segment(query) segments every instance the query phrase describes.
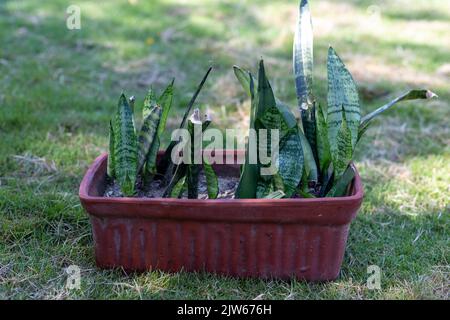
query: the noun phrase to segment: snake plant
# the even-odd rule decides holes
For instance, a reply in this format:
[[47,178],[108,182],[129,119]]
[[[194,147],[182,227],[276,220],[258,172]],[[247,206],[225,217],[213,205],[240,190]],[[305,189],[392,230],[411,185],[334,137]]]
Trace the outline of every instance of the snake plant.
[[[170,182],[165,191],[164,195],[170,197],[181,198],[186,190],[189,199],[198,199],[198,193],[199,178],[202,167],[204,172],[206,180],[206,185],[209,199],[213,199],[217,198],[219,192],[218,183],[218,179],[211,164],[204,160],[201,164],[193,161],[195,157],[195,148],[201,149],[202,135],[211,122],[210,116],[207,113],[202,121],[199,109],[195,109],[193,113],[188,119],[188,130],[191,142],[188,146],[191,160],[189,163],[182,163],[176,166]],[[195,143],[199,143],[201,146],[195,146]]]
[[[128,101],[123,93],[120,97],[117,110],[109,126],[109,139],[108,176],[116,182],[125,196],[135,196],[137,185],[148,185],[155,177],[158,171],[169,181],[176,179],[176,184],[187,176],[186,188],[190,198],[194,198],[198,193],[198,168],[190,165],[178,170],[178,165],[174,167],[170,158],[171,152],[177,142],[172,142],[167,149],[161,160],[157,164],[157,154],[160,148],[161,140],[172,104],[174,87],[173,80],[159,97],[151,87],[145,98],[142,110],[142,125],[137,131],[134,119],[134,97]],[[218,180],[211,165],[205,164],[204,168],[208,189],[209,198],[216,198],[218,193]],[[209,68],[186,109],[180,128],[184,127],[188,116],[211,70]],[[193,124],[195,119],[189,119],[189,129]],[[171,190],[166,196],[173,196],[176,192]],[[184,191],[184,183],[177,187]],[[184,171],[188,174],[179,176],[179,172]]]
[[[304,198],[321,197],[337,197],[346,195],[355,173],[350,165],[357,143],[370,125],[373,119],[399,102],[416,99],[429,99],[436,96],[433,92],[426,90],[411,90],[365,116],[361,116],[361,107],[356,84],[350,73],[334,49],[329,47],[327,61],[328,82],[327,107],[320,105],[313,94],[313,37],[311,16],[307,0],[302,0],[299,7],[299,13],[293,48],[293,67],[300,118],[298,123],[287,105],[275,98],[264,68],[263,61],[259,64],[258,80],[254,79],[251,73],[234,66],[235,75],[245,91],[251,98],[250,129],[265,129],[272,128],[280,130],[279,171],[271,176],[261,176],[259,169],[263,166],[259,161],[255,164],[249,162],[249,146],[247,145],[245,162],[242,169],[240,182],[236,194],[236,198],[266,198],[275,193],[287,198],[297,195]],[[258,148],[269,148],[261,145],[262,141],[257,138]]]

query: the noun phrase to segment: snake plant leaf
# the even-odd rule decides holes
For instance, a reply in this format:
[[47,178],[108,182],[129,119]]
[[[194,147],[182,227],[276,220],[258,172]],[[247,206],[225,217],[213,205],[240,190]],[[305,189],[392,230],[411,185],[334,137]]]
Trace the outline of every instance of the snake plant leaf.
[[191,199],[197,199],[198,197],[198,188],[199,180],[200,166],[198,165],[188,165],[187,168],[187,178],[188,194],[188,198]]
[[285,197],[286,195],[283,191],[279,190],[275,191],[271,193],[264,197],[266,199],[281,199]]
[[[276,101],[269,81],[266,75],[263,61],[261,59],[259,68],[258,85],[258,96],[255,117],[255,129],[275,129],[279,130],[279,138],[280,140],[288,134],[289,128],[283,118],[277,107]],[[298,163],[296,156],[298,153],[294,146],[294,142],[287,137],[284,143],[285,145],[281,148],[279,156],[279,171],[285,185],[285,191],[288,197],[293,193],[293,188],[290,184],[295,183],[296,176],[293,171]],[[269,177],[262,177],[259,187],[259,192],[257,192],[257,197],[262,197],[271,192],[273,188],[271,184],[274,176]],[[259,145],[262,143],[258,138],[258,150],[265,149],[269,151],[267,155],[271,156],[271,152],[270,139],[267,140],[267,146]],[[265,190],[261,184],[267,183]]]
[[363,125],[360,125],[358,133],[358,137],[357,142],[359,142],[359,141],[368,129],[370,127],[371,123],[372,122],[367,122]]
[[[254,92],[258,91],[257,86],[255,79],[250,72],[246,72],[239,67],[234,65],[234,72],[236,76],[243,88],[246,93],[251,97],[250,83],[250,79],[252,79],[254,86]],[[293,128],[297,126],[297,121],[289,106],[275,97],[276,106],[278,110],[282,115],[289,128]]]
[[298,102],[301,109],[307,110],[313,103],[312,87],[313,83],[313,33],[311,16],[308,3],[306,0],[302,0],[300,4],[299,11],[298,21],[295,33],[293,52],[293,64]]
[[144,165],[151,147],[155,139],[157,132],[159,123],[161,118],[162,110],[159,106],[152,107],[152,109],[144,120],[141,130],[138,137],[138,173],[140,173]]
[[[212,69],[210,66],[197,88],[195,92],[187,106],[182,120],[179,129],[184,127],[188,117],[195,102],[207,79]],[[166,149],[165,153],[158,166],[160,172],[168,173],[167,170],[171,162],[171,152],[178,142],[173,140]]]
[[316,109],[316,132],[317,150],[317,154],[319,166],[320,171],[322,175],[328,168],[331,162],[330,145],[329,145],[327,124],[323,109],[319,103]]
[[131,96],[129,99],[129,102],[130,108],[133,114],[133,123],[135,130],[136,133],[136,120],[137,116],[135,112],[135,103],[136,99],[135,96]]
[[272,180],[273,188],[274,190],[285,191],[285,187],[283,179],[279,172],[278,172],[272,176]]
[[304,134],[311,148],[314,158],[314,159],[318,160],[317,149],[317,139],[316,116],[316,110],[315,103],[307,109],[301,109],[301,115],[302,125]]
[[160,139],[156,133],[147,155],[144,167],[143,166],[144,172],[144,178],[145,184],[147,184],[152,181],[157,172],[156,162],[158,153],[160,146]]
[[255,119],[261,119],[265,113],[267,109],[272,107],[276,107],[276,103],[272,88],[266,74],[263,60],[260,60],[259,66],[258,77],[258,83],[257,92],[258,96],[256,109],[255,114]]
[[158,129],[157,134],[160,139],[165,130],[168,116],[169,112],[170,112],[173,100],[174,88],[174,80],[172,80],[172,81],[166,88],[162,94],[158,99],[157,101],[158,105],[162,108],[161,120],[158,126]]
[[328,53],[328,62],[327,66],[328,72],[328,113],[327,117],[328,129],[328,133],[331,151],[332,153],[336,153],[338,131],[340,130],[344,111],[347,117],[346,122],[351,135],[352,148],[354,150],[357,140],[361,117],[359,99],[356,85],[350,73],[345,66],[332,47],[330,47]]
[[292,113],[291,109],[288,105],[276,98],[275,97],[276,102],[276,106],[278,110],[281,114],[289,129],[292,129],[297,127],[297,121],[294,114]]
[[[265,110],[264,114],[258,120],[260,123],[261,127],[268,130],[277,129],[279,130],[279,139],[281,140],[289,133],[290,129],[279,110],[277,107],[270,107]],[[267,133],[270,134],[270,131]]]
[[328,168],[324,171],[322,172],[321,181],[321,185],[318,196],[321,197],[325,197],[326,195],[333,186],[333,176],[334,178],[333,170],[333,166],[331,163]]
[[126,98],[124,94],[122,94],[119,100],[117,112],[115,116],[113,125],[114,139],[114,157],[116,165],[115,168],[116,179],[120,187],[123,194],[127,196],[132,196],[134,193],[134,189],[137,173],[137,142],[134,125],[133,124],[133,114]]
[[260,176],[258,182],[257,181],[256,194],[256,198],[264,198],[268,195],[274,191],[271,177],[268,177]]
[[[258,164],[249,163],[250,153],[249,147],[249,143],[247,141],[245,151],[245,162],[242,167],[242,170],[238,186],[235,193],[235,198],[239,199],[256,198],[257,196],[257,191],[259,176],[259,169]],[[250,129],[253,129],[255,126],[255,122],[254,120],[256,108],[258,103],[257,98],[255,91],[255,87],[254,78],[250,75],[250,82],[249,86],[251,94],[251,100],[250,123]]]
[[187,187],[186,179],[186,175],[185,175],[180,179],[178,181],[171,190],[170,194],[169,195],[170,198],[181,198],[183,194]]
[[298,190],[299,195],[303,198],[310,199],[315,198],[317,197],[312,194],[308,192],[301,189]]
[[309,185],[308,184],[308,180],[306,176],[306,174],[305,170],[300,183],[300,184],[297,189],[297,193],[303,198],[315,198],[315,197],[310,191]]
[[350,129],[347,124],[346,114],[343,110],[343,116],[341,124],[337,136],[337,147],[336,151],[331,153],[332,157],[335,176],[334,177],[335,181],[338,181],[347,168],[352,159],[353,154],[352,141],[352,137]]
[[242,87],[249,97],[251,97],[250,82],[251,75],[250,73],[243,70],[238,66],[234,65],[236,66],[233,66],[234,73],[236,77],[240,83]]
[[114,141],[114,134],[112,121],[110,121],[109,124],[109,152],[108,156],[107,173],[110,178],[113,179],[115,178],[115,165],[116,167],[115,160]]
[[299,132],[295,131],[286,137],[282,147],[280,148],[279,155],[279,173],[283,180],[284,186],[284,191],[288,199],[294,194],[297,187],[301,180],[303,169],[304,164],[304,160],[302,144],[300,138]]
[[209,67],[201,82],[197,88],[187,107],[181,123],[179,128],[183,128],[187,120],[189,114],[196,100],[206,81],[212,69],[212,67]]
[[174,80],[167,86],[167,87],[157,101],[158,104],[161,108],[161,115],[156,134],[148,152],[145,165],[145,177],[146,183],[152,180],[157,171],[156,164],[157,154],[159,150],[162,137],[165,129],[168,116],[170,110],[172,105],[173,99],[173,92]]
[[314,99],[312,91],[313,81],[313,34],[311,16],[307,0],[302,0],[300,4],[297,27],[295,32],[293,52],[293,64],[298,103],[300,108],[303,130],[311,146],[315,158],[317,158],[316,149],[316,129]]
[[306,174],[306,178],[305,176],[307,182],[315,185],[318,181],[318,172],[316,162],[314,158],[313,152],[310,145],[308,141],[302,132],[299,131],[298,134],[301,146],[303,158],[302,160],[304,164],[304,170]]
[[[258,81],[257,90],[254,79],[250,73],[248,77],[240,76],[242,82],[249,81],[248,90],[251,94],[252,104],[250,124],[250,128],[263,129],[280,129],[280,136],[285,136],[289,129],[284,120],[278,108],[273,92],[266,74],[263,60],[259,62]],[[272,191],[272,177],[261,177],[259,172],[260,166],[257,164],[249,164],[249,152],[247,144],[246,151],[246,161],[243,167],[241,178],[235,196],[237,198],[258,198],[263,197]],[[240,70],[235,68],[235,72]],[[262,147],[258,145],[258,150]],[[270,146],[266,146],[270,150]]]
[[235,198],[240,199],[250,199],[257,198],[257,188],[259,177],[259,168],[258,164],[249,163],[248,142],[246,148],[246,153],[245,157],[246,161],[242,168],[241,174],[238,186],[235,193]]
[[150,113],[158,104],[158,103],[155,91],[154,92],[153,88],[150,88],[144,100],[144,104],[142,112],[142,118],[143,120],[147,118]]
[[403,101],[421,99],[431,99],[438,96],[430,90],[420,89],[422,90],[411,90],[407,92],[388,103],[368,114],[364,116],[361,120],[360,128],[363,128],[374,118],[385,111],[389,109],[399,102]]
[[[185,179],[187,170],[187,164],[181,163],[183,164],[178,165],[175,170],[166,188],[163,193],[163,198],[170,197],[178,197],[179,193],[173,191],[178,186],[179,189],[179,183],[181,179]],[[187,185],[186,183],[186,187],[187,189]],[[183,181],[186,182],[186,180]]]
[[217,197],[219,192],[219,188],[218,179],[211,164],[210,164],[205,160],[203,164],[203,167],[206,179],[208,198],[211,199],[216,199]]
[[346,196],[347,194],[348,188],[350,184],[353,180],[355,176],[355,172],[352,166],[348,166],[344,173],[338,180],[332,188],[327,194],[326,196],[329,197],[339,197]]
[[[202,142],[202,122],[200,117],[200,113],[199,109],[195,109],[192,115],[188,120],[188,130],[190,134],[191,138],[191,160],[192,164],[187,164],[187,175],[188,197],[190,199],[197,199],[198,195],[199,173],[200,173],[201,165],[197,164],[194,164],[195,145],[198,141]],[[200,130],[196,129],[200,126]]]

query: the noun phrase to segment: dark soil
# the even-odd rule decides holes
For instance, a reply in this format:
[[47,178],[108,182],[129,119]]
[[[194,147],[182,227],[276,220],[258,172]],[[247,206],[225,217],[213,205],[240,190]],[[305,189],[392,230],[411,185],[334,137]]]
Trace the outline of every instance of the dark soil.
[[[238,177],[226,177],[218,176],[219,188],[219,193],[217,199],[230,199],[234,198],[235,191],[238,185],[239,179]],[[155,180],[150,183],[150,185],[144,190],[137,188],[137,197],[142,198],[161,198],[164,192],[165,188],[162,184],[162,180]],[[104,194],[105,197],[123,197],[119,185],[112,181],[108,181]],[[208,199],[206,181],[204,175],[200,175],[199,180],[199,195],[198,199]],[[183,198],[187,198],[187,193],[183,195]]]

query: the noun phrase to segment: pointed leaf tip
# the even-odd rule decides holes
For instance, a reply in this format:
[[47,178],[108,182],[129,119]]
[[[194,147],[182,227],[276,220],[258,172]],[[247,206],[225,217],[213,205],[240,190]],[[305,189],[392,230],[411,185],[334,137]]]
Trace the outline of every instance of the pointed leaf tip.
[[264,68],[264,60],[261,58],[259,63],[260,67]]

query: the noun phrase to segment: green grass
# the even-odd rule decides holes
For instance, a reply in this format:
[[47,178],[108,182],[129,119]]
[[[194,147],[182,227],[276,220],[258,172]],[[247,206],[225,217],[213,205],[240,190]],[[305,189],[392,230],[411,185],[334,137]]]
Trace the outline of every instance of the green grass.
[[[258,57],[263,56],[278,96],[295,106],[295,91],[291,68],[292,33],[296,14],[296,1],[211,1],[203,0],[181,1],[114,1],[78,1],[82,14],[82,30],[70,31],[65,28],[65,11],[70,1],[5,0],[0,3],[0,176],[0,298],[68,299],[87,298],[186,298],[341,299],[391,299],[449,298],[449,258],[450,138],[448,122],[450,118],[449,66],[450,46],[450,5],[442,0],[391,1],[311,1],[315,30],[316,92],[322,102],[326,96],[326,48],[331,43],[344,60],[358,82],[365,113],[409,88],[427,87],[438,93],[440,99],[430,102],[410,102],[389,112],[370,129],[360,145],[356,161],[364,182],[366,194],[362,208],[351,228],[341,276],[335,281],[323,284],[232,279],[204,274],[168,274],[156,272],[128,276],[119,271],[100,271],[95,266],[89,220],[80,205],[77,194],[80,180],[92,160],[107,148],[108,122],[122,90],[135,95],[140,105],[150,82],[160,90],[173,76],[177,78],[174,117],[181,118],[182,110],[208,66],[214,64],[215,70],[199,100],[202,109],[211,109],[217,127],[246,127],[249,105],[230,68],[234,63],[255,70]],[[82,272],[82,290],[65,290],[65,266],[80,265]],[[382,290],[368,290],[366,269],[372,263],[382,268]],[[368,14],[380,11],[380,18]],[[177,121],[167,124],[173,128]]]

